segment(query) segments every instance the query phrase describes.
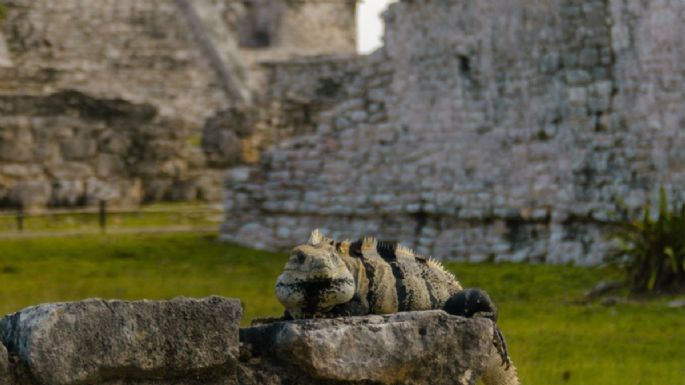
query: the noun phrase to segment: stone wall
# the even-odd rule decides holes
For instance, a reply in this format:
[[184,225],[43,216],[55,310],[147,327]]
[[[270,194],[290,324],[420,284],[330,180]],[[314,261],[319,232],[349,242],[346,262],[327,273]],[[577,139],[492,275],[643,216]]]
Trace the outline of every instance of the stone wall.
[[150,104],[136,104],[120,99],[95,98],[77,91],[63,91],[46,95],[0,95],[0,206],[20,205],[26,210],[35,210],[47,206],[71,206],[92,204],[102,199],[118,205],[128,205],[150,200],[192,200],[197,199],[220,200],[220,171],[206,169],[204,153],[191,141],[195,138],[192,124],[182,119],[161,117],[156,107]]
[[[244,96],[262,86],[252,78],[261,61],[313,55],[355,53],[354,0],[337,3],[270,1],[187,0],[181,1],[153,0],[144,2],[133,0],[63,0],[59,2],[24,0],[3,0],[8,6],[8,15],[0,26],[0,33],[8,43],[13,68],[0,69],[0,92],[53,92],[63,89],[74,89],[99,97],[118,97],[134,102],[145,102],[164,107],[165,114],[180,115],[198,124],[218,109],[233,105],[233,95],[227,95],[218,66],[225,67],[238,92]],[[259,21],[249,18],[248,4],[257,12],[265,6],[260,3],[280,5],[283,11],[271,42],[263,47],[241,46],[238,34],[241,26],[259,28]],[[214,63],[206,45],[218,53],[220,63]],[[179,6],[186,2],[190,7]]]
[[[158,0],[142,2],[138,1],[100,0],[94,2],[86,0],[44,1],[14,0],[9,3],[9,14],[2,24],[2,31],[9,45],[14,68],[4,70],[9,77],[21,74],[18,82],[3,82],[0,90],[15,93],[54,92],[64,89],[74,89],[99,97],[117,97],[134,102],[146,102],[166,108],[169,114],[181,114],[200,123],[207,114],[229,103],[211,66],[196,47],[190,27],[174,1]],[[228,33],[223,39],[230,39]]]
[[203,130],[203,148],[208,156],[210,163],[231,166],[238,164],[254,164],[259,162],[262,152],[289,139],[311,133],[316,130],[320,114],[348,97],[346,84],[354,78],[364,60],[356,55],[333,55],[277,61],[262,62],[261,76],[268,85],[251,106],[239,106],[220,111],[208,121]]
[[258,168],[234,170],[227,181],[226,221],[223,227],[223,238],[263,247],[288,247],[304,240],[311,229],[319,226],[335,237],[356,237],[368,233],[401,241],[436,257],[471,260],[523,260],[562,263],[597,264],[608,245],[605,234],[615,220],[638,210],[662,184],[674,199],[685,199],[683,156],[685,114],[682,82],[685,75],[684,25],[685,7],[681,2],[645,2],[626,0],[569,0],[452,2],[444,0],[404,1],[392,6],[386,14],[385,47],[369,57],[346,87],[347,98],[317,116],[317,130],[265,152]]
[[[66,0],[60,1],[0,0],[6,13],[0,23],[0,101],[3,108],[0,125],[0,204],[4,206],[23,205],[30,209],[53,205],[87,204],[106,197],[114,203],[132,204],[147,200],[219,200],[222,192],[222,171],[226,166],[257,160],[254,152],[289,135],[274,126],[267,127],[272,131],[256,130],[260,136],[247,140],[237,139],[235,145],[201,146],[213,142],[211,126],[224,111],[247,108],[264,93],[265,71],[260,63],[265,60],[283,60],[304,55],[351,54],[355,51],[354,1],[318,2],[203,0]],[[272,39],[265,45],[256,47],[243,44],[240,35],[246,27],[258,31],[265,26],[272,29]],[[229,137],[246,129],[233,121]],[[139,109],[147,111],[143,117],[126,111]],[[271,9],[275,4],[279,11],[267,18]]]
[[488,365],[501,366],[500,358],[493,346],[493,323],[485,318],[468,319],[449,315],[443,311],[407,312],[392,315],[275,322],[240,329],[242,310],[239,300],[219,297],[200,299],[178,298],[170,301],[126,301],[93,299],[79,302],[37,305],[0,319],[0,383],[15,385],[269,385],[299,384],[306,385],[400,385],[445,384],[474,385]]

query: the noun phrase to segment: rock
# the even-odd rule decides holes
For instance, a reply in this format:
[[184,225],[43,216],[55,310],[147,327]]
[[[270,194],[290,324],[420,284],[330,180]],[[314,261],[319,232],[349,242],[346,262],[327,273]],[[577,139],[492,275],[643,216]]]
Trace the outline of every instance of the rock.
[[83,180],[93,175],[93,170],[91,166],[85,163],[79,162],[64,162],[55,164],[48,168],[49,173],[54,179],[61,180]]
[[169,199],[173,201],[193,201],[198,199],[198,187],[194,180],[187,180],[183,181],[175,181],[171,187],[169,194]]
[[63,158],[70,161],[87,160],[96,155],[97,147],[97,143],[95,139],[83,136],[78,136],[63,143],[61,143],[61,150]]
[[669,302],[668,302],[667,306],[670,308],[685,308],[685,300],[681,300],[683,299],[679,300],[673,300]]
[[201,145],[210,164],[220,167],[235,165],[240,162],[242,149],[241,139],[248,137],[252,132],[252,126],[250,123],[250,111],[246,106],[242,106],[220,111],[206,121],[202,131]]
[[113,130],[108,130],[101,134],[99,141],[99,145],[100,151],[108,153],[115,154],[121,156],[126,154],[129,149],[131,145],[131,140],[125,133],[117,132]]
[[9,163],[11,164],[6,164],[0,167],[0,173],[13,178],[19,178],[24,179],[35,178],[41,175],[43,172],[42,167],[35,165],[15,164]]
[[126,175],[126,167],[120,157],[114,155],[108,154],[98,154],[95,163],[95,171],[97,176],[102,178],[106,178],[114,176]]
[[609,307],[615,306],[618,304],[627,302],[626,301],[626,300],[620,297],[614,296],[609,296],[601,299],[600,304],[604,306]]
[[[280,322],[241,329],[241,340],[254,356],[264,355],[286,366],[297,368],[313,378],[326,381],[366,381],[382,384],[456,384],[474,384],[484,371],[493,342],[491,321],[483,319],[468,319],[449,315],[441,310],[417,312],[406,312],[389,315]],[[297,378],[297,374],[283,372],[283,376]],[[307,383],[311,382],[299,380],[295,383]]]
[[143,201],[157,201],[162,200],[169,197],[170,192],[174,181],[167,179],[153,179],[145,178],[143,181]]
[[48,304],[28,308],[0,320],[0,338],[10,352],[17,355],[35,378],[43,384],[58,385],[97,383],[130,379],[141,380],[213,376],[218,372],[229,376],[235,371],[238,354],[238,331],[242,310],[239,300],[216,297],[209,297],[204,299],[177,298],[170,301],[108,301],[93,299],[80,302]]
[[0,342],[0,384],[10,384],[9,373],[9,363],[8,354],[6,349],[4,345]]
[[595,298],[615,291],[623,287],[624,283],[621,281],[602,281],[597,284],[591,289],[585,293],[585,298]]

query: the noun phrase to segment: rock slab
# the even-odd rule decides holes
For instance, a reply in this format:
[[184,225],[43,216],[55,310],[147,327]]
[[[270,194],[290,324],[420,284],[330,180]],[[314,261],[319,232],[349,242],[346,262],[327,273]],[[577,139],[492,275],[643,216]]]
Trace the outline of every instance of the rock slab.
[[280,322],[241,329],[241,341],[254,355],[266,357],[286,367],[280,373],[286,377],[288,372],[305,373],[314,381],[304,380],[294,375],[298,383],[324,383],[328,381],[343,381],[348,384],[369,382],[381,384],[454,384],[467,385],[474,384],[482,374],[489,357],[493,341],[493,324],[488,320],[457,317],[436,309],[436,311],[408,312],[389,315]]
[[[16,355],[38,383],[49,385],[93,384],[132,379],[139,380],[212,376],[216,373],[229,377],[235,373],[239,349],[239,325],[242,314],[240,300],[215,297],[201,299],[177,298],[170,301],[108,301],[97,299],[71,303],[46,304],[28,308],[0,320],[0,341],[12,354]],[[6,363],[4,348],[0,348],[0,380]]]

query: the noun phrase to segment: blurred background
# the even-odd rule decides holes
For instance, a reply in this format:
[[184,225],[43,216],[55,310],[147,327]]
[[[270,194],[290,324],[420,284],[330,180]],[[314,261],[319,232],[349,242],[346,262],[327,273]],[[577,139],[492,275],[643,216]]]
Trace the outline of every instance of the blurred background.
[[465,286],[487,289],[500,308],[500,324],[525,384],[685,384],[685,120],[685,4],[677,1],[599,0],[399,0],[0,0],[0,315],[35,304],[89,298],[155,299],[216,294],[243,299],[246,325],[254,318],[283,315],[272,291],[289,247],[305,241],[314,227],[339,240],[369,235],[400,242],[444,261]]

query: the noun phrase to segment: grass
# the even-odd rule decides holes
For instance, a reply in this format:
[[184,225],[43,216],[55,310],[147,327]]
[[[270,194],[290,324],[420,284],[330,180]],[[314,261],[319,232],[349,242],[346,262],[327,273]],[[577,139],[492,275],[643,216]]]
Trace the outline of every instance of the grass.
[[[630,302],[608,307],[597,304],[578,304],[583,292],[600,280],[614,277],[614,271],[558,266],[507,264],[448,264],[465,286],[485,288],[500,307],[500,325],[508,340],[511,354],[525,384],[685,385],[685,310],[668,308],[666,304],[670,298],[649,299],[639,303]],[[91,235],[78,237],[0,240],[0,313],[9,313],[35,303],[82,299],[88,297],[135,299],[164,299],[181,295],[199,297],[214,294],[242,298],[245,308],[244,324],[254,317],[277,316],[283,313],[273,294],[273,284],[285,261],[285,254],[264,252],[216,242],[213,237],[194,234],[168,235],[121,235],[111,236]]]
[[477,286],[487,289],[500,308],[500,325],[507,338],[512,356],[526,384],[629,384],[635,385],[662,384],[685,385],[685,310],[669,308],[666,303],[673,298],[653,298],[606,307],[597,303],[580,304],[584,292],[600,280],[616,278],[615,272],[604,269],[593,269],[562,266],[508,264],[498,265],[479,265],[449,264],[450,269],[459,275],[466,286]]

